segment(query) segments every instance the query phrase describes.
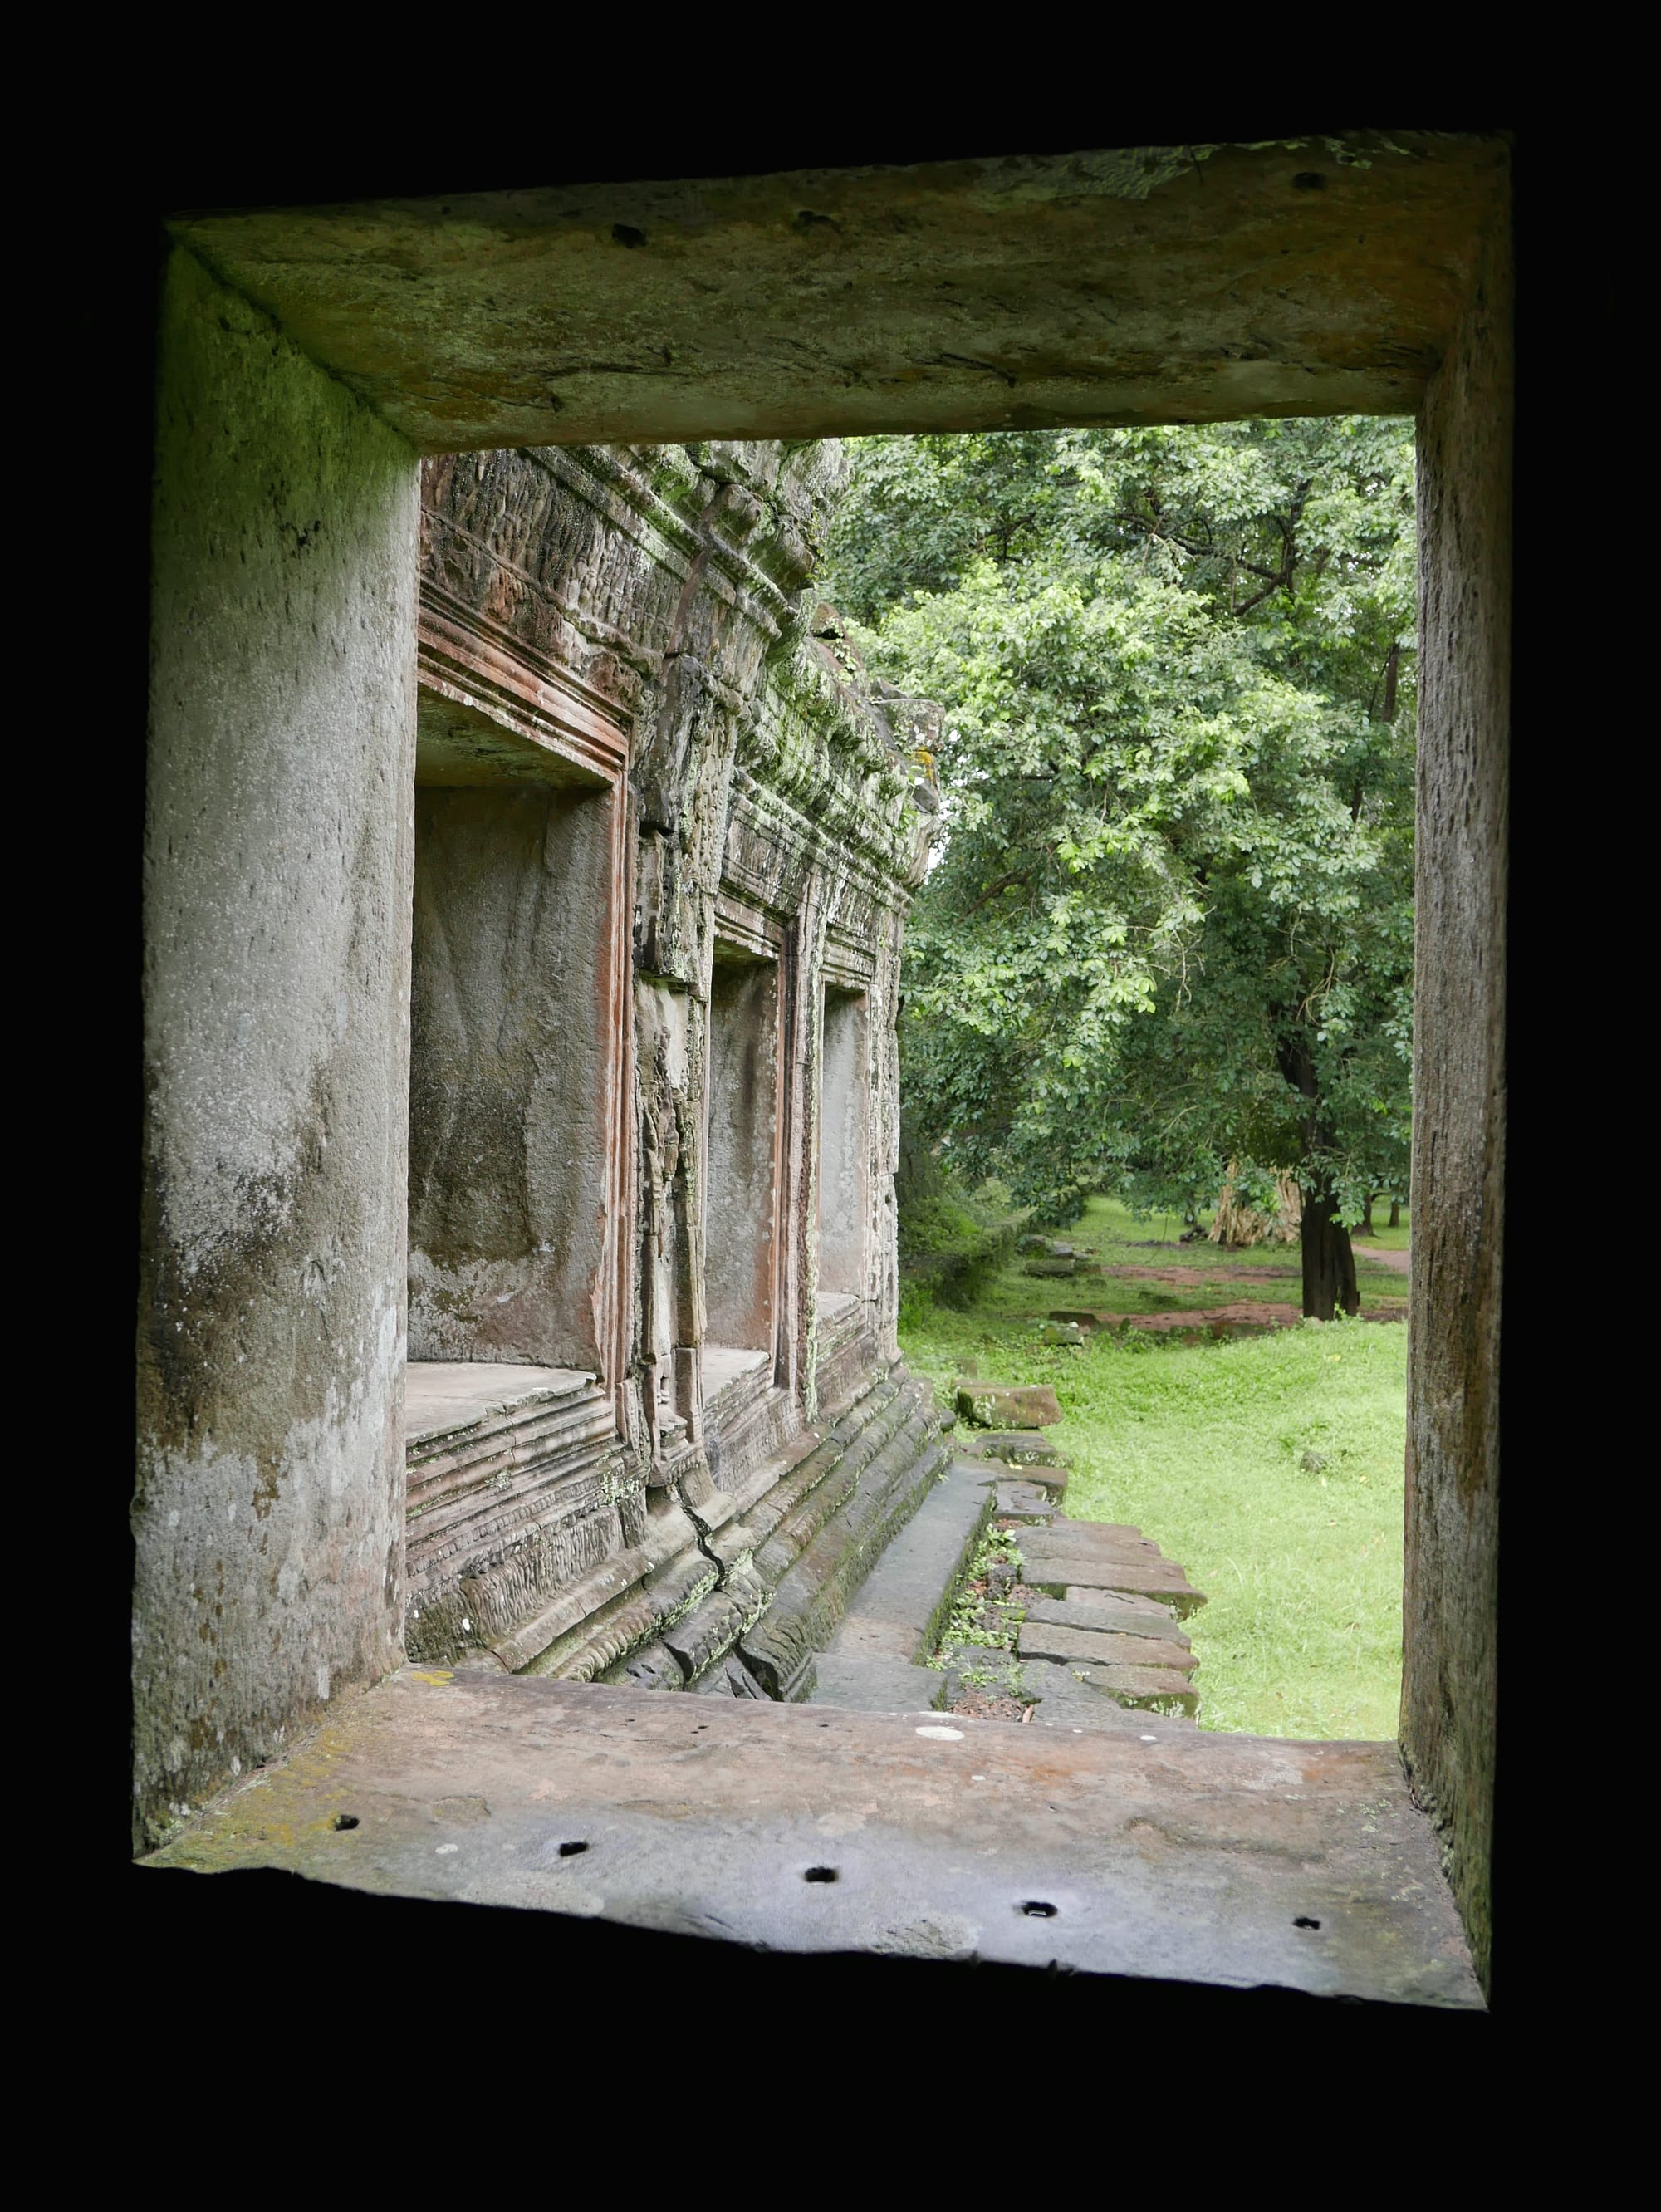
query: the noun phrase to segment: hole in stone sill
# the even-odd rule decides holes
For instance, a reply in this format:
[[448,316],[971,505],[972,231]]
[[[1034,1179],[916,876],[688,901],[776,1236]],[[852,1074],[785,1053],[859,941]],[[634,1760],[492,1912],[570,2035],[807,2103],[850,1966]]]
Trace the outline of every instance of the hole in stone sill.
[[1306,1929],[1318,1930],[1322,1924],[1319,1919],[1304,1916],[1299,1916],[1294,1918],[1293,1924],[1297,1928]]
[[334,1829],[338,1832],[355,1830],[361,1825],[360,1817],[348,1814],[343,1813],[336,1815],[333,1823]]
[[1021,1905],[1020,1911],[1026,1917],[1045,1919],[1058,1917],[1058,1908],[1051,1903],[1040,1900],[1027,1900]]
[[585,1852],[590,1848],[586,1840],[569,1840],[561,1843],[558,1848],[558,1856],[562,1858],[571,1857]]
[[815,1866],[804,1870],[803,1880],[810,1883],[834,1883],[840,1879],[840,1872],[837,1869],[823,1866]]
[[1294,188],[1306,192],[1325,190],[1325,179],[1320,173],[1306,172],[1295,173],[1292,180]]

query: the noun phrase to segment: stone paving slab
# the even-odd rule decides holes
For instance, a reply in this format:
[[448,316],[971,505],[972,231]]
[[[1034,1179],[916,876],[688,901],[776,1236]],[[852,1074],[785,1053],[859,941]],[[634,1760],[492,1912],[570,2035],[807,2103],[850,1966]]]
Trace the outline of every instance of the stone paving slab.
[[1090,1665],[1113,1668],[1150,1668],[1190,1673],[1199,1664],[1191,1650],[1168,1640],[1051,1624],[1029,1616],[1019,1630],[1017,1649],[1021,1657],[1055,1659],[1070,1665]]
[[856,1613],[846,1616],[830,1648],[850,1657],[898,1659],[910,1664],[916,1661],[918,1638],[914,1626],[906,1622],[872,1617]]
[[1023,1666],[1013,1651],[996,1647],[949,1644],[943,1649],[944,1666],[936,1679],[943,1681],[943,1709],[949,1709],[961,1690],[1020,1698],[1023,1686]]
[[[1137,1738],[1149,1723],[1149,1717],[1121,1705],[1110,1694],[1081,1679],[1068,1665],[1058,1661],[1030,1658],[1018,1661],[1019,1686],[1028,1698],[1038,1700],[1032,1723],[1110,1731]],[[1196,1728],[1192,1720],[1172,1720],[1171,1726]]]
[[1191,1589],[1181,1570],[1165,1565],[1145,1566],[1133,1562],[1094,1561],[1070,1554],[1028,1562],[1027,1580],[1048,1590],[1088,1589],[1144,1595],[1161,1600],[1185,1619],[1205,1601],[1205,1595]]
[[1058,1551],[1064,1549],[1089,1558],[1108,1555],[1116,1558],[1128,1554],[1156,1559],[1160,1555],[1159,1547],[1133,1526],[1069,1520],[1050,1535],[1033,1538],[1033,1544]]
[[935,1709],[945,1685],[943,1674],[894,1656],[830,1650],[819,1655],[815,1662],[817,1682],[813,1702],[856,1711],[927,1714]]
[[1054,1492],[1046,1487],[1023,1480],[1003,1481],[997,1484],[996,1510],[1000,1518],[1042,1525],[1052,1520],[1064,1510]]
[[[464,1671],[411,1668],[336,1710],[288,1756],[240,1783],[146,1863],[159,1881],[264,1865],[364,1891],[595,1917],[778,1949],[982,1959],[1071,1970],[1480,2010],[1482,2004],[1429,1820],[1414,1806],[1395,1745],[1289,1741],[1184,1730],[1162,1717],[1127,1729],[887,1715]],[[465,1800],[476,1816],[458,1824],[444,1812]]]
[[1064,1600],[1041,1600],[1047,1603],[1067,1603],[1070,1607],[1095,1610],[1106,1608],[1129,1612],[1161,1624],[1154,1632],[1159,1633],[1174,1632],[1175,1615],[1170,1607],[1154,1598],[1127,1591],[1106,1591],[1099,1588],[1081,1585],[1067,1587]]
[[1186,1674],[1166,1667],[1112,1665],[1088,1665],[1079,1669],[1083,1680],[1108,1695],[1122,1706],[1167,1713],[1196,1714],[1199,1702],[1199,1693]]
[[1040,1431],[970,1431],[955,1442],[956,1455],[961,1458],[997,1461],[1009,1467],[1018,1467],[1028,1480],[1043,1482],[1060,1492],[1066,1488],[1069,1472],[1056,1449]]
[[1167,1641],[1186,1650],[1190,1645],[1190,1638],[1179,1627],[1174,1614],[1151,1601],[1134,1601],[1095,1591],[1060,1601],[1023,1589],[1025,1615],[1028,1622],[1044,1622],[1058,1627],[1100,1631],[1120,1635]]

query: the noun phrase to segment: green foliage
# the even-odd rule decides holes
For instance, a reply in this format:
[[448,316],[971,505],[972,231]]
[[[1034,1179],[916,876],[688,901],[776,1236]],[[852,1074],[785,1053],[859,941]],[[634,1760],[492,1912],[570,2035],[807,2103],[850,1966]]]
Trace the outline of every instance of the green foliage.
[[989,1528],[980,1540],[969,1563],[934,1651],[923,1663],[938,1668],[943,1666],[948,1648],[970,1646],[1007,1652],[1014,1651],[1021,1610],[1015,1605],[999,1609],[996,1618],[989,1618],[987,1605],[987,1577],[995,1561],[1009,1567],[1015,1577],[1023,1565],[1016,1536],[1010,1531]]
[[936,1302],[961,1310],[972,1305],[987,1282],[1011,1257],[1016,1231],[1005,1194],[995,1188],[969,1195],[958,1189],[943,1170],[931,1149],[903,1136],[896,1185],[901,1312],[917,1317]]
[[901,1037],[906,1112],[967,1187],[996,1173],[1044,1219],[1065,1225],[1094,1188],[1186,1212],[1215,1198],[1230,1158],[1247,1193],[1287,1169],[1357,1220],[1367,1190],[1405,1188],[1410,1023],[1414,641],[1411,426],[1349,419],[1185,428],[858,441],[826,580],[871,669],[946,708],[939,764],[946,839],[910,924]]

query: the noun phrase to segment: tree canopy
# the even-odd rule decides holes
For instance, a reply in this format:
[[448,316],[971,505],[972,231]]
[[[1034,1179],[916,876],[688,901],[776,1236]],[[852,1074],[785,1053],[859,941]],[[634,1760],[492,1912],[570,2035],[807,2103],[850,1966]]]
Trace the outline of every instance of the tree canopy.
[[1355,1304],[1347,1230],[1372,1192],[1405,1189],[1409,1097],[1415,600],[1412,426],[1403,422],[1344,418],[1163,428],[860,440],[832,543],[826,589],[845,619],[850,657],[945,708],[938,767],[945,836],[910,925],[902,1034],[905,1112],[972,1184],[995,1174],[1046,1219],[1071,1220],[1091,1188],[1187,1211],[1215,1200],[1231,1161],[1243,1195],[1268,1197],[1280,1172],[1294,1173],[1304,1197],[1306,1310]]

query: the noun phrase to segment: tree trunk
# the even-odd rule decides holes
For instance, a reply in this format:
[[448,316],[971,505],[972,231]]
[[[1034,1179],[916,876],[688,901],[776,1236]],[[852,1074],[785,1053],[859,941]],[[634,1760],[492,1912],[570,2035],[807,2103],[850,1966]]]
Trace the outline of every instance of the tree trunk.
[[1305,1316],[1330,1322],[1339,1306],[1349,1315],[1358,1314],[1360,1304],[1349,1231],[1337,1217],[1335,1197],[1330,1193],[1305,1189],[1302,1194],[1300,1241],[1302,1278],[1302,1309]]
[[1373,1215],[1373,1198],[1370,1194],[1366,1200],[1362,1221],[1360,1226],[1360,1233],[1369,1237],[1376,1234]]
[[1391,1199],[1387,1225],[1392,1230],[1400,1226],[1400,1205],[1398,1200]]
[[1234,1163],[1231,1162],[1207,1237],[1228,1249],[1242,1249],[1266,1243],[1290,1243],[1297,1236],[1300,1200],[1297,1184],[1288,1173],[1279,1176],[1276,1212],[1264,1214],[1241,1203],[1234,1184]]
[[[1349,1231],[1337,1218],[1335,1195],[1328,1187],[1302,1187],[1300,1224],[1303,1314],[1329,1322],[1339,1306],[1350,1316],[1359,1313],[1360,1304]],[[1315,1162],[1329,1146],[1322,1124],[1318,1073],[1306,1037],[1300,1032],[1286,1039],[1278,1048],[1279,1063],[1285,1079],[1298,1091],[1306,1107],[1302,1132],[1306,1158]]]

